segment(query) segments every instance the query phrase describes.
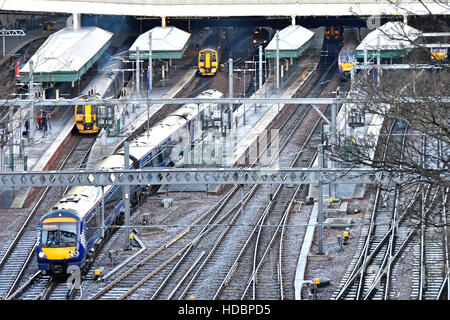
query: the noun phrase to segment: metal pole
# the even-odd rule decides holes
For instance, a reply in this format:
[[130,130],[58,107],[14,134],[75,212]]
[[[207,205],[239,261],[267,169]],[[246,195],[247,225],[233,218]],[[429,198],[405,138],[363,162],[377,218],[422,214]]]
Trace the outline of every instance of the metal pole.
[[102,191],[101,212],[101,238],[104,238],[105,234],[105,231],[104,226],[105,228],[104,221],[105,212],[104,209],[104,186],[101,186]]
[[[153,66],[152,65],[152,33],[150,29],[149,34],[149,47],[148,66],[148,87],[147,96],[149,100],[150,98],[150,91],[152,88],[152,75],[153,77],[152,70]],[[147,137],[149,137],[150,127],[150,103],[147,103]]]
[[[125,210],[125,245],[124,250],[130,250],[131,248],[130,233],[130,185],[124,185],[123,188],[123,198]],[[127,169],[129,168],[129,142],[125,140],[124,145],[124,168]]]
[[259,47],[259,85],[258,89],[260,90],[262,87],[263,77],[263,72],[262,65],[263,65],[262,61],[263,49],[261,45]]
[[245,99],[246,95],[246,84],[245,86],[246,82],[246,77],[245,75],[246,71],[244,68],[243,73],[244,73],[243,84],[243,96]]
[[355,81],[356,70],[353,65],[351,68],[351,87],[353,86]]
[[3,172],[5,168],[4,160],[5,156],[4,145],[5,147],[3,140],[2,141],[0,145],[0,163],[1,169],[0,167],[0,172]]
[[276,90],[278,93],[280,83],[279,74],[279,67],[280,69],[279,61],[280,57],[279,48],[279,30],[277,30],[276,33]]
[[[229,98],[232,98],[233,96],[233,59],[231,58],[229,58]],[[230,119],[229,120],[231,124],[232,122],[232,118],[231,120],[232,114],[233,109],[232,111],[233,104],[231,102],[229,105],[230,115]]]
[[14,112],[13,105],[10,105],[9,108],[9,131],[8,138],[10,135],[10,144],[9,142],[10,148],[10,152],[9,150],[10,156],[10,165],[11,171],[14,171],[14,129],[13,120]]
[[364,47],[364,65],[367,65],[368,59],[368,54],[366,44]]
[[321,170],[323,167],[323,145],[319,143],[318,148],[318,166],[319,172],[318,195],[317,197],[318,205],[318,254],[324,254],[323,241],[323,187],[322,183]]
[[140,64],[139,62],[140,58],[140,54],[139,47],[137,47],[136,50],[136,88],[137,98],[139,98],[141,97],[140,92]]
[[245,214],[244,213],[244,185],[241,185],[241,215]]
[[[33,102],[31,102],[29,116],[29,130],[28,141],[32,141],[33,139],[35,128],[34,110],[34,106]],[[34,101],[34,82],[33,84],[34,76],[34,63],[31,59],[29,63],[30,67],[30,72],[29,89],[30,99]]]
[[376,78],[377,82],[377,86],[379,86],[379,80],[380,80],[379,76],[380,68],[379,68],[381,60],[380,51],[380,34],[378,34],[377,37],[377,68],[376,70],[377,74]]
[[[335,154],[335,151],[337,143],[337,123],[336,119],[337,113],[337,104],[332,104],[331,109],[331,144],[332,156]],[[330,184],[330,197],[333,199],[337,198],[336,191],[336,185],[337,184],[334,183]],[[331,168],[335,168],[336,167],[336,163],[334,159],[332,157],[331,161]]]
[[150,29],[149,36],[149,43],[148,66],[148,71],[149,91],[149,93],[152,88],[152,50],[152,33]]

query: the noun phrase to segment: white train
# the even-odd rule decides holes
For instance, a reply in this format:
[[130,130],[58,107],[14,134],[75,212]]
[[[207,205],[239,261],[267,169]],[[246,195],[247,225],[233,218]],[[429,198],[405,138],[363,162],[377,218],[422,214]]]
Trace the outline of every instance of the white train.
[[338,63],[340,75],[341,79],[349,79],[350,77],[351,67],[357,63],[356,48],[360,42],[359,32],[358,28],[344,28],[344,44],[338,55]]
[[[97,244],[101,241],[99,231],[102,208],[102,193],[104,197],[105,211],[104,225],[108,227],[122,218],[120,213],[123,206],[122,195],[122,189],[118,186],[107,186],[103,188],[94,186],[78,186],[70,189],[67,195],[58,201],[49,213],[42,217],[39,224],[39,239],[37,249],[37,260],[39,269],[46,273],[65,273],[68,267],[74,265],[83,268],[94,252]],[[201,133],[200,115],[205,108],[214,107],[214,104],[185,104],[151,127],[149,134],[144,133],[129,143],[130,168],[159,167],[172,167],[182,156],[184,147],[194,141]],[[124,150],[120,149],[116,153],[101,160],[95,167],[100,170],[124,169]],[[216,90],[208,90],[201,93],[197,98],[220,98],[224,95]],[[141,187],[133,185],[130,189],[131,199],[135,199]]]

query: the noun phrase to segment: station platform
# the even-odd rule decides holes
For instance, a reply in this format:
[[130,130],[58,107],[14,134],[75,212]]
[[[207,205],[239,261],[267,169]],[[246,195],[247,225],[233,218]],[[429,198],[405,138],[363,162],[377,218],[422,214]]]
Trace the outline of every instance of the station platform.
[[[43,34],[41,28],[36,28],[25,30],[25,36],[11,37],[5,37],[5,56],[2,51],[0,58],[0,66],[5,67],[5,63],[18,56],[20,51],[29,44],[40,39],[45,39],[54,33],[60,30],[66,26],[66,18],[59,18],[50,30]],[[33,166],[37,163],[37,158],[32,156],[33,153],[40,153],[49,146],[50,136],[57,132],[61,129],[56,117],[54,122],[50,122],[46,137],[43,137],[43,132],[37,132],[35,139],[31,144],[25,143],[23,152],[29,154],[28,167]],[[18,190],[4,188],[0,188],[0,208],[14,208],[13,203],[16,196],[22,191]],[[25,129],[20,125],[25,115],[23,108],[14,114],[14,129],[16,137],[16,141],[20,141],[22,137],[22,131]],[[20,147],[15,146],[14,153],[20,153]],[[30,153],[28,153],[28,149],[30,149]]]
[[[27,166],[29,171],[41,171],[50,169],[60,155],[61,151],[67,143],[69,143],[72,137],[72,131],[74,127],[74,106],[68,107],[60,107],[52,116],[48,123],[48,130],[46,131],[36,129],[34,137],[31,141],[22,138],[22,151],[16,145],[14,151],[16,153],[22,152],[28,156]],[[120,136],[110,137],[103,137],[99,135],[94,145],[91,150],[91,154],[89,158],[88,165],[93,166],[98,159],[113,153],[126,137],[145,125],[147,118],[147,109],[146,105],[139,105],[135,107],[135,112],[131,112],[131,106],[129,106],[130,110],[122,123],[122,130]],[[182,91],[188,85],[195,75],[195,71],[192,67],[189,56],[186,60],[181,59],[180,65],[173,69],[163,83],[155,81],[155,86],[151,91],[152,98],[167,98],[174,97]],[[0,208],[22,208],[27,200],[31,198],[36,190],[33,188],[22,188],[19,190],[3,190],[0,196]],[[16,123],[24,123],[26,112],[18,110],[15,115]],[[153,105],[150,109],[150,118],[164,106],[160,105]],[[16,134],[20,136],[24,130],[23,124],[16,129]],[[130,90],[130,96],[136,95],[135,90]]]
[[[102,131],[94,144],[89,155],[87,167],[91,168],[102,158],[113,154],[123,143],[127,138],[145,129],[148,117],[151,119],[164,108],[165,104],[154,104],[149,107],[149,113],[147,113],[147,104],[138,104],[134,108],[129,104],[121,119],[122,123],[122,128],[120,134],[116,136],[107,136],[106,132]],[[170,77],[165,82],[164,86],[152,88],[149,96],[154,99],[170,98],[174,98],[184,91],[195,77],[196,71],[191,65],[186,64],[184,67],[176,69]],[[136,90],[132,90],[128,98],[137,98]]]
[[[198,158],[195,154],[191,156],[193,163],[184,163],[184,167],[192,167],[197,165],[210,166],[235,167],[241,165],[248,165],[252,157],[249,158],[249,154],[256,151],[258,143],[261,149],[261,141],[265,139],[268,130],[279,120],[283,113],[285,104],[249,105],[242,104],[233,111],[232,124],[232,129],[228,131],[226,136],[222,136],[213,131],[205,133],[206,138],[197,144],[208,146],[220,146],[220,151],[215,153],[218,155],[215,159],[203,157],[202,159],[203,163],[198,163]],[[305,52],[296,62],[292,67],[294,69],[284,83],[280,87],[279,91],[275,93],[275,78],[273,75],[269,77],[263,86],[250,97],[253,98],[263,97],[270,98],[289,98],[294,97],[296,93],[315,71],[320,59],[320,51],[316,47],[312,47]],[[203,192],[216,193],[220,192],[222,186],[217,184],[212,184],[208,185],[175,185],[169,186],[168,191],[166,186],[161,187],[159,193],[170,192]],[[200,146],[198,149],[207,149]]]

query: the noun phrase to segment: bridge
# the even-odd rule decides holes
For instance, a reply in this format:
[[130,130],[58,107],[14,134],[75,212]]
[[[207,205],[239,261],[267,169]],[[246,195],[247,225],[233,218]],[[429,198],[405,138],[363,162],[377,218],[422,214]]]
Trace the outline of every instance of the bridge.
[[259,16],[268,17],[341,16],[404,15],[449,15],[448,5],[444,5],[436,0],[425,0],[421,1],[413,0],[308,0],[98,0],[94,1],[90,0],[4,0],[1,5],[0,10],[9,10],[29,12],[46,12],[92,14],[139,16],[158,17],[184,17],[188,18],[205,17]]

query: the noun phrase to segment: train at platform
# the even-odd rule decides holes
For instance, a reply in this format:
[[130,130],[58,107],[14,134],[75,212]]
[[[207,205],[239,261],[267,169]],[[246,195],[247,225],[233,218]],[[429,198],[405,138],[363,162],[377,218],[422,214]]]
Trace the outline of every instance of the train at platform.
[[[98,72],[97,74],[83,90],[80,95],[80,99],[90,99],[97,100],[113,98],[117,98],[124,94],[123,88],[124,80],[124,72],[119,70],[124,69],[124,64],[123,59],[117,56],[112,56]],[[91,134],[98,133],[102,127],[107,124],[101,123],[106,115],[102,116],[108,110],[104,106],[87,104],[85,105],[76,105],[74,118],[76,127],[79,132],[83,134]]]
[[213,76],[219,71],[221,58],[227,39],[227,34],[224,30],[223,32],[213,33],[205,39],[199,51],[198,56],[198,71],[201,76]]
[[351,68],[357,63],[356,49],[359,43],[359,33],[358,28],[344,28],[344,43],[339,53],[338,58],[338,63],[339,71],[341,79],[345,79],[346,80],[350,79]]
[[[123,221],[123,189],[119,186],[108,185],[103,187],[97,186],[76,186],[71,188],[66,195],[57,202],[50,211],[40,219],[38,244],[36,250],[38,268],[45,274],[65,274],[69,267],[76,266],[84,273],[92,260],[96,250],[102,241],[101,227],[107,228],[105,234],[111,231],[110,227]],[[213,108],[217,105],[210,103],[203,104],[187,104],[183,105],[163,119],[151,126],[149,131],[137,137],[129,143],[129,169],[139,169],[151,167],[172,167],[182,161],[185,148],[201,136],[201,113],[208,108]],[[96,166],[96,170],[119,170],[124,168],[124,149],[122,148],[113,154],[102,159]],[[138,202],[141,192],[146,186],[130,186],[130,200],[132,204]],[[219,91],[211,89],[201,93],[195,98],[222,98],[224,94]]]
[[434,47],[436,48],[431,48],[430,52],[431,54],[431,63],[437,65],[444,64],[448,64],[448,48],[444,48]]

